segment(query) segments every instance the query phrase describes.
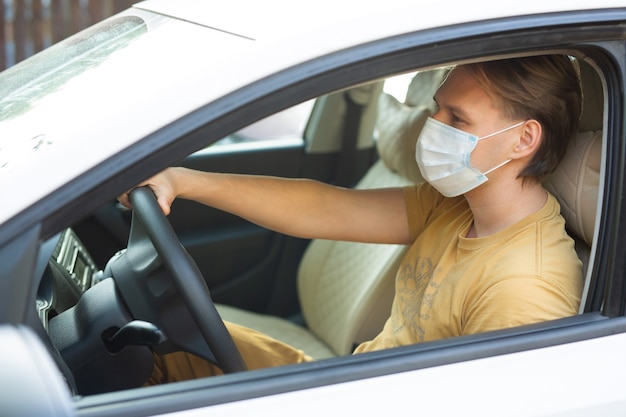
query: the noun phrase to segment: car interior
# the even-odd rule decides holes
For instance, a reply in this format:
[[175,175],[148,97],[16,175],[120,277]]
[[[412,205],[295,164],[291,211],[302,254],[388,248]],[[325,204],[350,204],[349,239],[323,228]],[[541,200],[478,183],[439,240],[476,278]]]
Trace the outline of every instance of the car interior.
[[[360,343],[374,337],[381,329],[388,315],[393,295],[396,270],[407,248],[399,245],[381,245],[315,240],[310,242],[276,235],[227,214],[186,202],[176,202],[169,219],[181,242],[198,267],[209,287],[218,312],[223,319],[251,327],[301,349],[316,359],[347,355]],[[308,176],[322,180],[333,178],[359,188],[392,187],[408,185],[422,180],[414,159],[415,139],[428,116],[434,113],[433,94],[447,73],[447,68],[416,72],[402,101],[385,92],[381,81],[317,98],[305,130],[302,144],[274,148],[288,171],[276,172],[276,156],[257,170],[254,160],[263,160],[263,152],[243,151],[233,157],[216,148],[200,151],[180,163],[186,166],[227,170],[235,157],[249,172],[294,176]],[[102,285],[103,296],[107,297],[108,260],[127,245],[131,213],[112,203],[72,228],[71,238],[61,238],[54,251],[38,293],[39,316],[47,330],[57,332],[52,337],[70,376],[90,352],[66,341],[93,336],[73,333],[80,316],[76,302],[84,293]],[[591,281],[598,208],[601,203],[603,136],[605,99],[603,82],[592,63],[580,58],[584,97],[584,107],[579,130],[560,166],[544,183],[558,199],[570,233],[586,271],[586,292]],[[141,385],[142,369],[118,385],[114,383],[83,387],[81,381],[71,383],[76,393],[85,394],[110,391]],[[103,367],[110,366],[120,369],[140,357],[142,362],[147,355],[142,353],[118,363],[102,363],[88,369],[104,373]],[[338,149],[335,144],[338,137],[352,137],[352,150]],[[85,333],[98,332],[106,324],[90,323]],[[335,167],[329,171],[310,173],[314,165]],[[92,287],[87,275],[95,270],[99,284]],[[69,280],[72,284],[59,285],[60,280]],[[585,312],[585,292],[580,312]],[[130,320],[120,312],[119,321]],[[350,112],[355,102],[358,108],[355,114]],[[349,165],[351,171],[345,171],[342,165]],[[155,334],[151,327],[145,333]],[[162,343],[161,338],[150,343]]]
[[[371,339],[380,331],[388,315],[393,295],[395,273],[407,247],[390,245],[374,245],[346,242],[312,241],[305,253],[298,272],[298,293],[306,328],[288,320],[273,316],[257,314],[227,306],[218,306],[223,318],[261,331],[310,353],[316,359],[348,354],[361,342]],[[584,88],[585,104],[579,127],[580,132],[571,144],[566,157],[555,172],[545,182],[546,186],[558,199],[571,236],[575,239],[577,250],[587,276],[585,289],[589,287],[590,273],[588,268],[596,220],[602,146],[603,92],[601,81],[591,65],[581,61],[581,72]],[[434,113],[433,95],[438,85],[443,81],[446,71],[439,69],[417,73],[410,84],[405,102],[401,103],[389,94],[382,93],[379,99],[377,128],[378,132],[377,148],[380,159],[357,184],[357,188],[392,187],[423,181],[413,158],[417,136],[427,117]]]

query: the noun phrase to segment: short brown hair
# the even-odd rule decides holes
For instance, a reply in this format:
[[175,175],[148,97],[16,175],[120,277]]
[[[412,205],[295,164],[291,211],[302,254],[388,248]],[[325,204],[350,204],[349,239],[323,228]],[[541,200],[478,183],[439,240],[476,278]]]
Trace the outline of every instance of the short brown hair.
[[543,133],[541,143],[531,162],[520,173],[520,177],[540,179],[554,171],[565,154],[569,140],[577,133],[582,106],[582,92],[578,64],[574,59],[565,55],[546,55],[467,64],[463,66],[502,107],[504,114],[513,119],[535,119],[541,124]]

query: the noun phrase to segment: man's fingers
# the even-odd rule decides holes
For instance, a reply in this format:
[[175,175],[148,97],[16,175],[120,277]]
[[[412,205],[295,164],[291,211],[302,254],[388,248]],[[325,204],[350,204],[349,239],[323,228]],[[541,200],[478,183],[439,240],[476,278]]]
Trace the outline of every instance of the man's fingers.
[[128,208],[131,209],[132,209],[132,204],[130,203],[129,196],[130,191],[132,191],[132,189],[118,196],[117,199],[123,206]]
[[157,197],[157,201],[159,205],[165,216],[169,216],[171,209],[171,203],[167,198],[163,197]]

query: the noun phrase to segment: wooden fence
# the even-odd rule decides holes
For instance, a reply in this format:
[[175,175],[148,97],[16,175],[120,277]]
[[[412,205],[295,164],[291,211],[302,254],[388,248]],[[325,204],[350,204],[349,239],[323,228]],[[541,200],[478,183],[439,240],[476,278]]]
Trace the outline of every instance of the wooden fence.
[[53,44],[101,20],[129,7],[139,0],[0,0],[0,34],[0,71]]

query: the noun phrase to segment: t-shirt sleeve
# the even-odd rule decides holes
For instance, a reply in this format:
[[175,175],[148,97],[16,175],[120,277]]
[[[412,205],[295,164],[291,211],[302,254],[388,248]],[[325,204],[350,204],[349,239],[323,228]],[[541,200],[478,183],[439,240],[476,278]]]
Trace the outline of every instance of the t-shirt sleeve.
[[410,236],[411,240],[415,240],[429,222],[434,211],[445,199],[439,192],[427,183],[425,182],[415,185],[407,186],[403,188],[403,192],[405,201]]

